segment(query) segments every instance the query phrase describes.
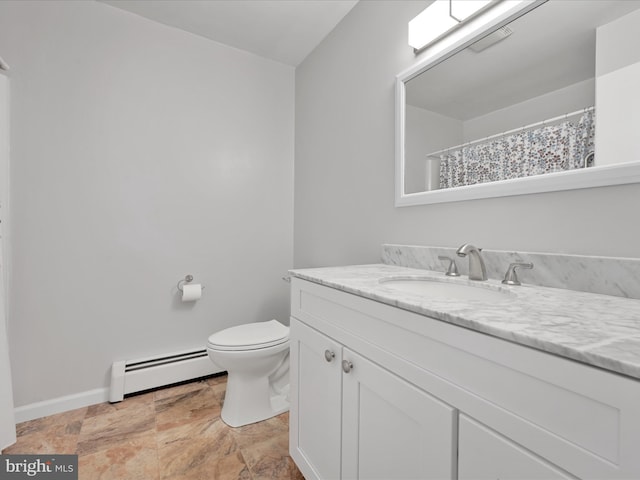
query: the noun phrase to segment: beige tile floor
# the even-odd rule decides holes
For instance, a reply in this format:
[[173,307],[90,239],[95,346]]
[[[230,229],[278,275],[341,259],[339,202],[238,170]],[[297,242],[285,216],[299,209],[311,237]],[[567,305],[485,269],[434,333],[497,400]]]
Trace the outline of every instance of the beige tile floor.
[[288,413],[258,423],[237,428],[230,428],[220,420],[220,413],[226,386],[226,376],[220,376],[130,397],[117,404],[104,403],[22,423],[17,426],[18,442],[1,452],[7,454],[78,454],[78,471],[80,480],[158,480],[162,479],[207,480],[241,479],[245,480],[284,479],[304,480],[288,454]]

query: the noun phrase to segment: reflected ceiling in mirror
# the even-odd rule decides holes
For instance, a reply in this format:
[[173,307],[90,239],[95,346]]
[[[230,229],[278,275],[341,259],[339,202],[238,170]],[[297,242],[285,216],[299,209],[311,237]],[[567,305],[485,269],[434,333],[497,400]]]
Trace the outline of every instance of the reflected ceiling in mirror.
[[[429,57],[397,77],[397,100],[396,205],[407,205],[594,186],[598,184],[628,183],[636,178],[635,169],[631,164],[640,158],[625,158],[624,174],[599,157],[599,131],[596,127],[596,87],[600,73],[596,68],[596,29],[617,19],[630,19],[631,31],[640,29],[640,2],[630,0],[614,1],[582,0],[567,1],[551,0],[547,2],[520,2],[522,7],[497,19],[489,26],[461,34],[460,44]],[[632,45],[621,45],[630,53],[616,62],[626,65],[640,64],[640,55],[634,54]],[[598,55],[620,54],[608,37],[600,42]]]

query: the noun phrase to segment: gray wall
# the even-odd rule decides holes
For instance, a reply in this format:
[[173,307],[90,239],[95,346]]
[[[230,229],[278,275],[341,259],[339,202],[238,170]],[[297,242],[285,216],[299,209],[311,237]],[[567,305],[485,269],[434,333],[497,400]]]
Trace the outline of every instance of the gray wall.
[[492,249],[639,257],[640,222],[636,221],[640,184],[422,206],[394,208],[394,76],[418,60],[407,43],[407,23],[430,2],[424,1],[374,1],[362,0],[296,71],[296,132],[294,262],[297,267],[378,262],[380,257],[380,243],[393,243],[456,247],[467,241]]
[[463,121],[441,115],[422,108],[406,104],[405,119],[405,193],[412,193],[439,188],[440,167],[439,156],[429,158],[425,155],[452,146],[463,143]]
[[[292,263],[294,69],[154,22],[97,2],[4,2],[0,3],[0,52],[11,68],[12,228],[13,268],[9,329],[16,407],[106,386],[112,361],[205,346],[208,335],[226,326],[275,318],[288,320],[288,290],[281,278]],[[204,296],[198,303],[181,304],[176,292],[175,283],[189,273],[205,285]]]

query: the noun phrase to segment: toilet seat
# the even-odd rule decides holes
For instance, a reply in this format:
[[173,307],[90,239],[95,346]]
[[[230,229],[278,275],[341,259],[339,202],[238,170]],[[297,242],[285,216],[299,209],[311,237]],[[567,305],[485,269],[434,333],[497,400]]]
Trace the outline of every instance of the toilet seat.
[[208,338],[207,347],[214,350],[229,351],[242,351],[262,349],[282,344],[289,341],[289,328],[276,320],[272,320],[265,322],[257,322],[231,327],[215,333]]

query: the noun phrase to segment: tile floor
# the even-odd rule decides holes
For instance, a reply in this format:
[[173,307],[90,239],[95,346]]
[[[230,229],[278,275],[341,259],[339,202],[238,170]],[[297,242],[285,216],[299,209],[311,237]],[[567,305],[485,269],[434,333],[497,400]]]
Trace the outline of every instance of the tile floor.
[[78,454],[79,480],[158,480],[162,479],[209,480],[240,479],[244,480],[287,479],[304,480],[288,453],[288,413],[259,423],[233,429],[224,424],[219,417],[226,387],[226,376],[218,376],[130,397],[117,404],[104,403],[17,424],[18,442],[1,453],[32,454],[52,453],[63,454]]

